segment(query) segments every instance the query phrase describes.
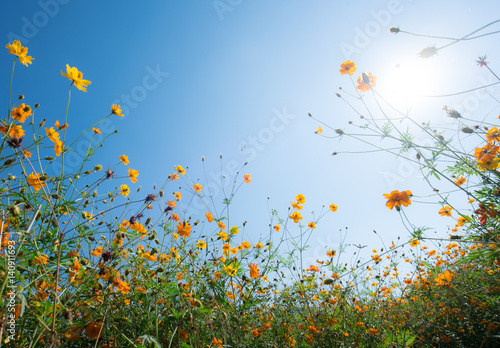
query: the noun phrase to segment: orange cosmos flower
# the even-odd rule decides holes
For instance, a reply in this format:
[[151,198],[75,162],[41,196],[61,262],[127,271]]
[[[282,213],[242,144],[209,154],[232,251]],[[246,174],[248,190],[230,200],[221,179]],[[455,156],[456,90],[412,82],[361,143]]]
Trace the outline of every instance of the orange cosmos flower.
[[214,337],[212,341],[212,344],[215,346],[217,346],[217,348],[223,348],[222,344],[222,340],[219,340]]
[[261,271],[257,268],[258,264],[252,263],[254,264],[249,264],[250,272],[250,277],[254,279],[259,278],[259,271]]
[[12,118],[22,123],[24,123],[27,117],[32,115],[31,108],[29,105],[25,105],[23,102],[21,105],[19,105],[11,110],[10,115],[11,113]]
[[138,181],[137,176],[139,175],[137,170],[136,170],[129,168],[128,171],[128,176],[132,183],[134,183]]
[[182,199],[182,194],[180,192],[176,192],[175,194],[174,192],[174,196],[178,201]]
[[450,272],[447,269],[444,273],[438,274],[438,275],[434,280],[437,284],[438,285],[445,285],[449,283],[452,279],[454,275],[454,273]]
[[245,174],[243,179],[245,183],[249,183],[253,180],[250,179],[251,175],[249,174]]
[[99,128],[93,128],[91,129],[95,132],[93,133],[100,134],[102,133]]
[[22,150],[23,155],[27,158],[31,158],[32,157],[32,153],[27,150]]
[[202,188],[201,184],[198,183],[194,185],[193,186],[194,191],[197,191],[195,192],[200,193],[202,189]]
[[457,178],[454,182],[456,185],[461,186],[466,182],[466,178],[462,177],[458,177],[460,178]]
[[487,138],[488,143],[496,142],[500,142],[500,132],[497,127],[492,127],[494,128],[489,129],[486,135],[486,140]]
[[179,224],[177,226],[177,232],[180,236],[185,237],[189,237],[191,229],[192,229],[189,223],[184,221],[185,222],[179,222]]
[[330,204],[329,207],[329,209],[333,212],[337,211],[338,207],[338,206],[334,204]]
[[310,222],[307,226],[312,229],[315,229],[316,227],[315,223],[314,222]]
[[36,256],[35,259],[34,263],[38,265],[40,265],[44,264],[44,265],[48,264],[48,259],[47,257],[42,255],[43,256]]
[[279,232],[281,228],[279,225],[274,225],[274,230],[277,232]]
[[209,223],[211,223],[213,221],[213,217],[211,213],[210,212],[206,212],[208,213],[205,213],[205,217],[206,216]]
[[71,67],[68,65],[66,65],[66,70],[67,72],[65,73],[61,71],[61,74],[71,80],[74,85],[80,90],[86,92],[86,86],[91,85],[91,81],[83,79],[83,73],[79,71],[76,67]]
[[294,221],[294,223],[298,223],[300,219],[301,221],[302,219],[302,217],[299,212],[296,211],[294,212],[288,217]]
[[442,216],[452,216],[452,208],[449,206],[445,206],[445,207],[439,210],[439,214]]
[[169,175],[169,177],[167,177],[171,180],[170,181],[178,180],[179,178],[178,174],[176,173]]
[[167,201],[166,204],[171,207],[173,208],[177,206],[176,205],[175,201]]
[[319,268],[318,267],[314,265],[309,265],[311,266],[307,269],[306,270],[306,271],[315,272],[319,272]]
[[318,126],[318,127],[314,132],[314,133],[319,134],[323,133],[323,131],[322,127]]
[[410,197],[412,196],[412,192],[409,190],[400,192],[396,190],[395,190],[388,194],[384,194],[384,197],[389,200],[386,204],[387,207],[392,210],[395,206],[398,211],[399,211],[401,206],[402,205],[406,207],[411,203]]
[[370,73],[367,74],[363,73],[362,75],[358,77],[357,82],[358,84],[356,88],[360,90],[362,92],[366,92],[368,91],[376,85],[376,76],[375,76]]
[[59,130],[63,130],[68,127],[70,126],[66,123],[62,125],[61,126],[58,120],[56,120],[55,125]]
[[90,253],[91,255],[96,257],[100,256],[103,252],[103,247],[99,247],[101,246],[97,247],[91,252]]
[[341,64],[341,67],[339,71],[342,74],[340,75],[349,74],[351,77],[353,74],[356,70],[355,63],[350,61],[349,59]]
[[[26,134],[25,133],[21,125],[11,125],[10,128],[9,133],[10,137],[20,138],[24,136]],[[7,128],[4,126],[0,126],[0,132],[3,134],[7,134]]]

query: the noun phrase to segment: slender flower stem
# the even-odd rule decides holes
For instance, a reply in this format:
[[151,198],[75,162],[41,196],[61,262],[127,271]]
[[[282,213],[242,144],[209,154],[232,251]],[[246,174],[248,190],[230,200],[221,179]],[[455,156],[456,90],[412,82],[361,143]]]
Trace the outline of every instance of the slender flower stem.
[[12,85],[13,81],[13,77],[15,68],[15,64],[18,57],[16,56],[13,62],[12,70],[11,75],[9,91],[9,95],[8,110],[8,119],[10,122],[10,117],[11,99]]
[[[64,124],[67,124],[67,119],[68,113],[71,97],[71,88],[74,83],[74,81],[72,81],[69,87],[68,92],[68,97],[67,106],[65,112]],[[65,127],[63,133],[63,150],[61,156],[62,154],[62,162],[61,177],[65,176],[64,175],[64,162],[65,157],[64,146],[65,138],[67,127]]]

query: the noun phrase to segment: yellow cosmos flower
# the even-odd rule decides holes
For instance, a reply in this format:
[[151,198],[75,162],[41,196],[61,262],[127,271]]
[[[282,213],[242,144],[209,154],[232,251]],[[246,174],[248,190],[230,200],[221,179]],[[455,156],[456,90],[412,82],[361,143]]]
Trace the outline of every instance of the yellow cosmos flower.
[[120,161],[124,164],[127,165],[131,162],[128,160],[128,156],[124,155],[120,155],[122,156],[119,156]]
[[410,242],[411,243],[409,243],[411,247],[414,247],[419,245],[420,243],[421,242],[417,239],[413,238]]
[[185,169],[181,166],[179,165],[175,167],[175,169],[177,172],[178,173],[182,175],[185,175]]
[[55,142],[54,146],[54,150],[57,157],[61,156],[60,155],[63,151],[64,145],[63,147],[63,142],[58,140],[58,141]]
[[182,194],[180,192],[176,192],[175,194],[174,192],[174,196],[178,201],[182,199]]
[[58,132],[53,129],[55,128],[51,127],[49,128],[45,128],[46,132],[46,134],[52,142],[56,143],[56,142],[60,140],[60,136]]
[[117,116],[123,116],[122,111],[120,108],[121,108],[121,106],[116,104],[113,104],[111,108],[111,113]]
[[101,134],[103,132],[98,128],[92,128],[93,132],[97,134]]
[[324,132],[323,131],[322,127],[318,126],[318,128],[314,131],[316,134],[320,134]]
[[12,45],[11,43],[7,44],[6,47],[9,51],[8,53],[15,55],[20,58],[19,59],[20,63],[26,66],[28,66],[28,64],[32,64],[32,60],[35,60],[32,57],[27,55],[28,51],[28,48],[22,46],[19,40],[14,40]]
[[203,240],[197,240],[197,248],[201,250],[205,249],[207,246],[206,242]]
[[125,184],[124,184],[120,186],[119,191],[120,189],[120,194],[121,194],[125,197],[127,197],[129,195],[130,191],[129,187]]
[[33,174],[29,174],[27,178],[28,185],[32,186],[35,191],[39,191],[43,186],[46,186],[46,183],[44,181],[40,180],[39,175],[38,173],[31,173]]
[[315,223],[314,222],[310,222],[307,226],[312,229],[315,229],[316,227]]
[[224,270],[227,274],[231,276],[235,276],[237,274],[238,268],[236,267],[234,267],[231,265],[227,266],[224,266]]
[[129,168],[128,171],[128,176],[132,183],[134,183],[138,181],[137,176],[139,175],[137,170],[136,170]]
[[334,204],[330,204],[329,207],[329,209],[333,212],[337,211],[338,207],[338,206]]
[[76,67],[70,67],[67,63],[66,68],[67,72],[65,73],[61,70],[61,74],[71,80],[74,85],[80,90],[86,92],[86,86],[91,85],[91,81],[83,79],[83,73],[79,71]]

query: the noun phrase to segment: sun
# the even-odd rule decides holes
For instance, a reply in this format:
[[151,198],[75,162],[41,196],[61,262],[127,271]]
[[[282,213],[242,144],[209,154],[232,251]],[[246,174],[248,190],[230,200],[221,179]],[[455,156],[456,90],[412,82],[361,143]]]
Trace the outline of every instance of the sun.
[[384,95],[389,102],[394,105],[399,105],[412,106],[424,97],[432,94],[436,89],[439,82],[436,76],[438,76],[436,64],[431,60],[427,60],[416,57],[415,58],[407,59],[392,66],[385,71]]

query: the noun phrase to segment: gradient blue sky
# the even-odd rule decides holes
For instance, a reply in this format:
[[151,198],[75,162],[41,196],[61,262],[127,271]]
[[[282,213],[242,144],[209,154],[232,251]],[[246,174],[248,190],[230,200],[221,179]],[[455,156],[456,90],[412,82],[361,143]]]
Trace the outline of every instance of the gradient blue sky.
[[[420,94],[445,94],[478,86],[489,79],[486,71],[475,68],[474,61],[479,55],[488,54],[492,62],[500,61],[497,35],[457,44],[425,62],[418,62],[417,54],[424,46],[444,44],[440,40],[389,34],[388,27],[396,26],[409,31],[433,35],[462,36],[496,19],[498,1],[329,1],[199,0],[169,1],[111,1],[43,0],[39,1],[3,1],[0,25],[5,44],[18,38],[35,59],[29,69],[17,64],[13,95],[24,94],[28,104],[41,103],[37,116],[52,123],[63,118],[67,97],[68,80],[60,75],[66,64],[77,67],[91,83],[86,94],[73,89],[69,118],[69,135],[75,137],[84,129],[108,113],[111,103],[121,104],[127,116],[122,119],[116,117],[102,129],[106,135],[118,128],[120,133],[108,140],[93,162],[108,167],[116,164],[120,154],[128,154],[132,168],[140,172],[138,185],[145,191],[155,183],[162,184],[177,164],[189,167],[190,176],[203,184],[201,159],[204,155],[209,177],[220,177],[219,154],[223,154],[223,170],[249,162],[243,172],[252,174],[253,183],[241,187],[233,206],[231,225],[240,225],[247,219],[246,234],[255,242],[269,233],[269,208],[275,208],[284,219],[290,202],[299,192],[305,195],[304,222],[312,220],[311,212],[331,203],[339,204],[339,210],[323,219],[312,237],[311,259],[323,257],[322,246],[338,247],[340,228],[349,227],[348,243],[361,243],[380,248],[380,243],[371,230],[377,230],[387,244],[399,235],[409,238],[397,213],[386,208],[382,194],[395,190],[412,190],[418,199],[431,193],[415,169],[405,167],[399,159],[387,154],[343,154],[332,158],[332,151],[367,149],[354,141],[323,138],[313,133],[318,124],[306,116],[308,111],[335,128],[347,129],[349,120],[357,121],[357,116],[335,96],[339,86],[352,88],[349,78],[339,75],[340,64],[347,59],[355,60],[359,72],[369,71],[378,76],[378,89],[394,103],[401,105],[401,91],[413,86]],[[475,105],[463,95],[452,99],[421,98],[410,100],[412,113],[420,121],[430,120],[442,126],[450,125],[441,109],[443,105],[454,106],[471,117],[484,118],[497,104],[488,98]],[[409,218],[418,225],[436,227],[440,234],[446,234],[446,226],[454,223],[437,215],[438,205],[413,205],[407,210]],[[2,69],[2,106],[6,102],[12,57],[4,52],[0,57]],[[177,185],[170,185],[167,194],[177,191]],[[288,114],[278,122],[276,114]]]

